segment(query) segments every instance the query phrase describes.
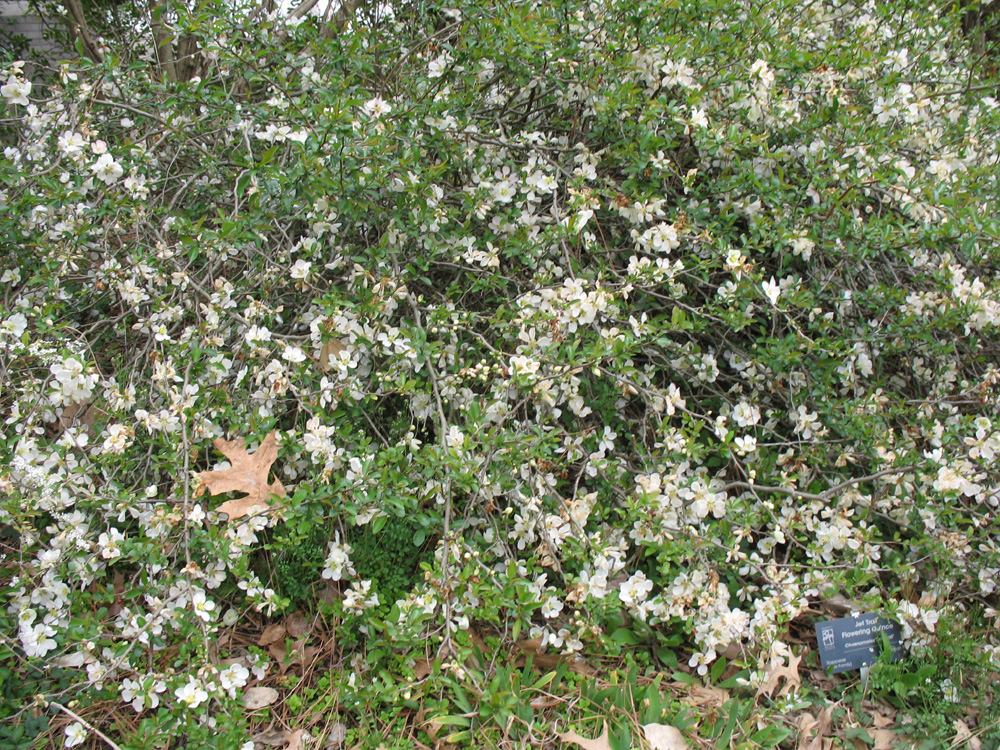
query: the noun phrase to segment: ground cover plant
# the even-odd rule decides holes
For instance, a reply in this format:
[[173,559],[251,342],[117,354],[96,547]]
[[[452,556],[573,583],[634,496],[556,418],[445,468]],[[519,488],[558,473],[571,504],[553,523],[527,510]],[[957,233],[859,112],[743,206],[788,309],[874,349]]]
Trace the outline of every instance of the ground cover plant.
[[[150,21],[160,43],[157,62],[92,38],[77,47],[84,59],[32,80],[16,60],[3,63],[0,181],[0,456],[0,748],[505,747],[657,748],[1000,747],[998,592],[1000,477],[1000,266],[997,77],[987,37],[963,35],[961,8],[897,2],[458,1],[443,7],[417,2],[361,5],[336,23],[216,2],[159,6]],[[906,660],[877,662],[868,681],[821,672],[812,624],[853,612],[881,612],[901,623]]]

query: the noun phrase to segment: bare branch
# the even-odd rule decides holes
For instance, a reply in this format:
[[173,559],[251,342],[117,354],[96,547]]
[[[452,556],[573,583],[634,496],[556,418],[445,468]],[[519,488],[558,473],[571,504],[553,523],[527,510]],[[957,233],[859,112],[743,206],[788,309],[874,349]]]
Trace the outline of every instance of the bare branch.
[[100,47],[94,39],[86,20],[80,0],[63,0],[63,4],[68,13],[66,20],[74,36],[80,38],[87,56],[95,62],[103,62],[104,57]]
[[333,17],[332,23],[341,33],[346,27],[348,22],[352,19],[361,0],[342,0]]
[[318,4],[319,0],[303,0],[298,7],[295,8],[291,13],[289,17],[292,19],[299,19],[303,17],[313,9]]
[[801,491],[793,488],[777,486],[766,486],[738,481],[728,483],[719,490],[724,492],[734,489],[742,489],[757,492],[783,494],[801,499],[825,502],[840,491],[856,484],[868,482],[885,476],[905,473],[914,470],[917,465],[885,469],[866,476],[850,479],[840,483],[818,494]]

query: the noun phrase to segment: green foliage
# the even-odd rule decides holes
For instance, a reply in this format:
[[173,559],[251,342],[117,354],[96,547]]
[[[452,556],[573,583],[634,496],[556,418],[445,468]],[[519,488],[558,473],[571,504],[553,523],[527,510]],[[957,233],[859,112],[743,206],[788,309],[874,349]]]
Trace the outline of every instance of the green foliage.
[[263,577],[272,571],[276,590],[283,597],[290,601],[293,609],[312,610],[315,600],[316,588],[321,579],[321,572],[327,553],[327,545],[332,535],[331,531],[323,525],[317,525],[310,528],[304,535],[290,530],[287,526],[284,530],[277,530],[270,545],[270,552],[258,569],[258,575]]
[[940,679],[935,680],[938,668],[933,664],[928,664],[921,660],[904,660],[899,662],[879,662],[871,669],[870,680],[873,693],[898,708],[915,710],[922,713],[939,713],[946,715],[937,707],[941,698],[939,685]]
[[[5,644],[0,644],[0,726],[0,750],[20,750],[35,746],[39,736],[47,730],[51,716],[38,701],[38,697],[57,696],[77,682],[77,676],[71,670],[49,667],[34,661],[24,662]],[[5,632],[15,632],[10,617],[0,616],[0,625],[6,628]]]
[[972,715],[976,716],[982,742],[1000,741],[1000,726],[996,721],[997,706],[1000,695],[988,660],[984,660],[976,634],[985,625],[980,612],[967,612],[946,619],[918,658],[908,658],[895,662],[882,657],[871,667],[868,689],[873,695],[912,717],[912,726],[906,727],[906,733],[918,739],[933,738],[940,742],[948,741],[954,736],[954,721]]
[[381,605],[379,612],[383,615],[388,612],[396,600],[404,597],[422,577],[420,565],[430,548],[425,539],[421,527],[407,518],[395,516],[382,516],[363,526],[351,529],[347,536],[353,548],[352,558],[359,577],[373,582],[373,589],[378,592]]

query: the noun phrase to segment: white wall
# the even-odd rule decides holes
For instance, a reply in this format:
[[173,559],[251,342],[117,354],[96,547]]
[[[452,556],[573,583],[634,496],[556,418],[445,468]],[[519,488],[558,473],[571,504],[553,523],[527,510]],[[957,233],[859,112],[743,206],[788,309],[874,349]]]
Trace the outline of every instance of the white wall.
[[43,53],[48,53],[53,51],[52,45],[43,39],[44,24],[38,16],[28,14],[28,3],[24,0],[0,0],[0,15],[8,33],[24,35],[33,49]]

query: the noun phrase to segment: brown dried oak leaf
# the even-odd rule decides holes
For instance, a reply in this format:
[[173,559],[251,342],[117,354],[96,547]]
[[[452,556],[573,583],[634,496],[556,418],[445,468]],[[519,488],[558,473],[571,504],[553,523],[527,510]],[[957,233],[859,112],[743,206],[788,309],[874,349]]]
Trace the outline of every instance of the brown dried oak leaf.
[[774,691],[778,688],[779,681],[784,680],[784,684],[777,694],[780,698],[795,689],[801,687],[801,679],[797,672],[802,656],[789,652],[788,665],[772,668],[767,672],[765,683],[759,687],[757,696],[765,695],[769,698],[773,697]]
[[278,454],[275,432],[271,432],[265,438],[257,450],[250,456],[245,449],[245,440],[241,438],[230,441],[218,437],[214,442],[215,447],[231,461],[231,468],[200,472],[198,475],[202,483],[198,495],[207,489],[209,496],[230,492],[244,492],[247,496],[224,502],[215,510],[227,514],[230,521],[250,514],[256,506],[259,512],[269,508],[271,494],[284,498],[286,491],[278,478],[271,484],[267,484],[267,475]]

